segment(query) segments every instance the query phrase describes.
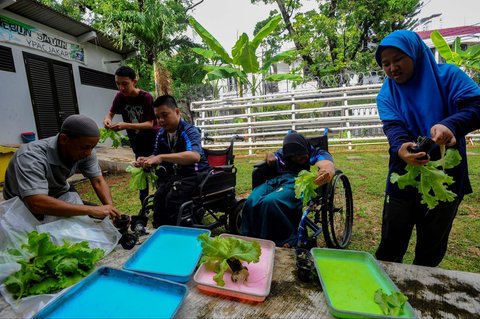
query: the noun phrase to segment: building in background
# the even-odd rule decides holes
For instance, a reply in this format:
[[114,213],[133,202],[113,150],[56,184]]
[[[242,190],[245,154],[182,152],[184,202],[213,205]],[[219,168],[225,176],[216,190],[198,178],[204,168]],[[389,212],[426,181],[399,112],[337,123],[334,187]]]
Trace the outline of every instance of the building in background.
[[116,89],[113,73],[127,56],[134,54],[134,49],[128,47],[116,48],[112,40],[89,26],[51,9],[33,0],[2,0],[0,6],[0,144],[16,144],[21,142],[21,133],[25,131],[33,131],[39,139],[55,135],[66,117],[73,114],[83,114],[95,119],[98,125],[102,125],[103,116],[110,105],[116,93]]
[[462,26],[419,31],[417,33],[432,51],[434,54],[437,62],[442,63],[443,61],[441,57],[435,47],[430,37],[431,33],[435,30],[438,30],[445,39],[450,46],[453,43],[456,37],[459,37],[461,41],[462,50],[471,45],[480,44],[480,26],[471,26]]

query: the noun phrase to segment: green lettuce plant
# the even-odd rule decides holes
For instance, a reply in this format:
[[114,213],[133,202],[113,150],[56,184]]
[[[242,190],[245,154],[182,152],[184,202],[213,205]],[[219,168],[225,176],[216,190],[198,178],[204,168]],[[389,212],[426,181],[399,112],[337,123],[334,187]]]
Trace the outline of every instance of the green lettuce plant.
[[[7,277],[4,282],[6,289],[17,299],[33,295],[55,293],[76,283],[82,279],[87,275],[95,268],[95,264],[104,256],[104,251],[98,248],[90,249],[88,242],[84,241],[77,243],[71,243],[65,240],[62,246],[55,245],[51,240],[48,233],[40,233],[33,231],[28,234],[28,242],[22,245],[20,249],[24,250],[29,257],[25,259],[21,259],[17,261],[21,266],[21,269]],[[10,250],[9,253],[15,256],[26,255],[16,250]]]
[[99,143],[105,143],[105,142],[109,137],[112,141],[112,147],[117,148],[122,145],[122,141],[128,141],[128,136],[123,135],[120,133],[116,131],[109,129],[104,128],[100,128],[100,134]]
[[298,199],[302,199],[303,203],[303,206],[307,206],[309,201],[317,195],[316,190],[319,186],[314,182],[318,175],[308,170],[302,170],[295,179],[295,183],[294,187],[295,191],[295,197]]
[[386,294],[382,289],[378,289],[375,293],[374,297],[374,301],[379,305],[383,313],[383,314],[397,317],[401,315],[403,311],[404,304],[407,302],[408,298],[403,293],[395,291],[390,294]]
[[131,165],[128,165],[125,171],[131,174],[131,178],[129,184],[130,190],[143,190],[147,188],[148,184],[155,185],[158,178],[156,174],[154,169],[146,170],[141,167],[135,167]]
[[243,261],[248,263],[252,262],[257,263],[261,254],[261,248],[258,241],[248,241],[233,237],[218,237],[210,238],[208,233],[203,233],[197,237],[201,244],[203,254],[200,263],[204,263],[207,269],[215,272],[216,274],[213,278],[219,287],[226,285],[223,278],[225,273],[229,268],[232,272],[231,279],[234,282],[238,282],[242,283],[248,280],[248,271],[247,267],[243,266],[241,262]]
[[411,186],[416,187],[418,191],[422,196],[421,203],[426,204],[429,209],[433,209],[437,206],[439,201],[445,201],[450,202],[454,200],[456,196],[456,194],[446,188],[454,182],[453,178],[445,173],[443,170],[452,168],[460,164],[462,158],[457,149],[447,149],[445,156],[443,159],[435,161],[431,161],[422,166],[417,166],[407,165],[406,168],[407,173],[403,175],[392,173],[390,179],[390,183],[398,183],[398,188],[403,189],[407,186]]

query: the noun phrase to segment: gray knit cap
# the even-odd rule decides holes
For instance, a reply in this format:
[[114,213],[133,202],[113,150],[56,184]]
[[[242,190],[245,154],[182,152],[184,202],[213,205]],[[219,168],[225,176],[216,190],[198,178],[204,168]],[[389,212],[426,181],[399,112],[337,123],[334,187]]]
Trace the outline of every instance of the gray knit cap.
[[79,114],[75,114],[68,117],[63,123],[61,127],[61,133],[65,133],[69,135],[77,136],[94,137],[99,137],[100,135],[99,129],[95,121],[88,117],[84,115]]

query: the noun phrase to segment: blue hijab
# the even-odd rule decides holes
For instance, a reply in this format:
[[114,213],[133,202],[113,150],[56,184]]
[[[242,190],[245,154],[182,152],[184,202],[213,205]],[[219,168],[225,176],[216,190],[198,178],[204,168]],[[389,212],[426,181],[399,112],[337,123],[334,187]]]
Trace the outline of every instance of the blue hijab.
[[382,40],[376,51],[376,61],[381,66],[381,52],[388,47],[394,47],[402,51],[411,58],[414,64],[414,75],[406,83],[400,84],[391,79],[386,79],[377,97],[378,112],[382,121],[391,120],[402,121],[414,140],[419,136],[430,136],[430,128],[435,124],[458,111],[457,106],[458,100],[480,95],[480,87],[457,67],[449,64],[437,64],[431,51],[416,33],[408,30],[400,30],[390,34]]

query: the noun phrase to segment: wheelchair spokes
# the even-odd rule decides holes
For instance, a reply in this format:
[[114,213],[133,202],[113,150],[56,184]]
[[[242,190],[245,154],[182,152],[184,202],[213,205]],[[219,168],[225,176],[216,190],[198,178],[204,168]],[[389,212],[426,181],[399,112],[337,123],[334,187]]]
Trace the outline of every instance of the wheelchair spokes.
[[[194,191],[186,197],[184,202],[180,206],[175,220],[171,221],[173,225],[178,225],[192,227],[203,228],[212,230],[217,228],[224,227],[234,233],[238,233],[241,225],[241,213],[245,199],[236,199],[235,187],[236,185],[236,174],[237,170],[234,164],[234,156],[233,152],[234,140],[238,138],[236,136],[231,139],[229,146],[224,149],[204,149],[210,168]],[[144,217],[148,217],[154,215],[154,210],[158,209],[160,214],[162,214],[162,207],[156,208],[154,200],[155,196],[165,196],[165,194],[157,194],[155,193],[147,197],[143,202],[139,215]],[[167,178],[167,171],[163,168],[164,178]],[[155,228],[161,225],[154,225]]]
[[234,208],[231,213],[230,213],[228,218],[229,220],[229,232],[233,234],[240,234],[241,232],[242,216],[242,210],[245,203],[246,199],[240,199],[236,204]]
[[351,237],[353,222],[353,204],[351,187],[347,177],[344,174],[340,173],[335,176],[332,185],[329,201],[329,209],[328,220],[331,236],[331,240],[334,246],[340,248],[345,248],[349,242]]

